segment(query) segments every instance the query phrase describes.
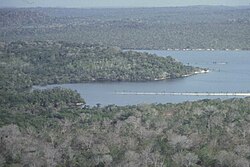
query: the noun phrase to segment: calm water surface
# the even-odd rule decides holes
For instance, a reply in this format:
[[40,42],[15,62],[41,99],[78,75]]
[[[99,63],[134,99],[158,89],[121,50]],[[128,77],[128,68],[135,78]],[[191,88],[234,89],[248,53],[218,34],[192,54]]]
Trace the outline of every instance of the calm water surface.
[[[114,93],[123,91],[128,92],[250,92],[250,51],[157,51],[151,50],[149,51],[140,51],[143,52],[147,52],[155,54],[159,56],[171,56],[183,63],[195,66],[208,68],[212,71],[209,73],[196,75],[189,77],[178,79],[148,82],[117,82],[91,83],[73,84],[51,85],[44,87],[36,87],[34,88],[45,89],[59,86],[65,88],[69,88],[75,90],[81,94],[81,95],[89,105],[93,106],[100,102],[103,106],[111,104],[122,105],[129,105],[145,103],[176,103],[186,101],[191,101],[208,98],[212,99],[215,98],[219,98],[218,96],[214,97],[198,96],[183,96],[161,95],[118,95]],[[223,99],[230,98],[232,97],[219,97]]]

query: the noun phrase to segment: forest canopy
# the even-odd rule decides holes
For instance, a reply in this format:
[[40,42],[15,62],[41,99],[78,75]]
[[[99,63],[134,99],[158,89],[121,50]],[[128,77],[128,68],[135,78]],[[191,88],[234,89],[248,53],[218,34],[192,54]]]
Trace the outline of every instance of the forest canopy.
[[92,44],[85,44],[61,42],[43,41],[38,41],[30,42],[18,41],[20,42],[2,43],[0,50],[0,58],[1,62],[0,66],[1,70],[0,74],[2,79],[0,85],[2,89],[6,88],[23,89],[31,87],[33,85],[40,85],[64,83],[95,82],[98,81],[140,81],[159,80],[182,77],[187,75],[191,75],[201,70],[202,69],[184,65],[169,56],[165,57],[161,57],[151,54],[132,51],[123,51],[116,47],[110,47]]
[[86,43],[98,43],[110,46],[117,46],[123,49],[154,49],[158,50],[175,49],[213,49],[220,50],[231,49],[250,50],[250,12],[249,7],[202,6],[191,6],[189,7],[144,8],[120,8],[84,9],[50,8],[0,9],[0,37],[2,41],[25,40],[51,40]]

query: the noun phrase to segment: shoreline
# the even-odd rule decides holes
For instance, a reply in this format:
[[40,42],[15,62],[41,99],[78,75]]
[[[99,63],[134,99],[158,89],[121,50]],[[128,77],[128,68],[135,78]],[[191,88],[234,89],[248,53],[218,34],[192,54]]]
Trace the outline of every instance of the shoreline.
[[203,74],[208,73],[211,71],[208,69],[206,70],[202,70],[196,71],[190,74],[181,75],[183,76],[181,78],[185,77],[194,76],[192,75]]
[[149,80],[92,80],[80,82],[74,82],[58,83],[53,83],[41,84],[37,84],[33,85],[29,88],[27,89],[33,89],[35,87],[46,87],[51,85],[55,85],[70,84],[83,84],[100,83],[126,83],[124,82],[131,83],[137,83],[154,82],[167,80],[180,79],[191,76],[199,74],[203,74],[211,72],[209,71],[211,70],[206,70],[202,69],[204,70],[195,71],[189,74],[185,74],[179,77],[173,78],[156,78]]
[[165,95],[182,96],[239,96],[246,97],[250,96],[250,93],[248,92],[230,92],[226,93],[220,92],[221,93],[215,92],[185,92],[187,93],[181,92],[116,92],[113,94],[120,95]]

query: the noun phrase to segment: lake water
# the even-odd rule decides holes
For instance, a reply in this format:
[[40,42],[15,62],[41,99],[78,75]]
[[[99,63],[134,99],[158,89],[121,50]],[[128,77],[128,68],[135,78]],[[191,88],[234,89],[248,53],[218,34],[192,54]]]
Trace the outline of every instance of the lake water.
[[65,88],[69,88],[75,90],[80,93],[88,105],[93,106],[100,102],[103,106],[111,104],[122,105],[131,105],[145,103],[177,103],[185,101],[191,101],[210,98],[208,99],[220,98],[224,99],[233,97],[227,96],[184,96],[162,95],[119,95],[115,92],[194,92],[250,92],[250,51],[157,51],[151,50],[144,52],[149,52],[161,56],[171,56],[183,63],[195,66],[209,68],[211,72],[204,74],[200,74],[184,78],[161,81],[143,82],[115,82],[93,83],[72,84],[52,85],[44,87],[35,87],[41,89],[45,89],[59,86]]

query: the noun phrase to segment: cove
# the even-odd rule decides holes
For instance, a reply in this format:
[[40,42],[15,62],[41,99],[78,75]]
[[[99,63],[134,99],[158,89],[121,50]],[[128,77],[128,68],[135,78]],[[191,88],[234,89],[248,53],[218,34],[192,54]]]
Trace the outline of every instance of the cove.
[[[250,92],[250,51],[173,51],[151,50],[138,50],[141,52],[147,52],[161,56],[170,56],[185,64],[200,67],[209,68],[210,72],[208,73],[195,75],[183,78],[173,79],[160,81],[142,82],[110,82],[88,83],[68,84],[50,85],[42,87],[40,86],[34,86],[35,89],[46,89],[56,87],[68,88],[77,91],[85,100],[88,105],[93,106],[99,103],[103,106],[114,104],[123,106],[126,105],[133,105],[147,103],[177,103],[187,101],[193,101],[203,99],[213,99],[218,98],[225,99],[237,96],[189,96],[184,94],[183,96],[175,96],[172,94],[166,94],[171,92],[180,93],[219,93],[223,94],[228,93],[241,92],[245,93]],[[134,93],[120,94],[116,92],[155,92],[151,94],[132,94]],[[166,93],[160,93],[162,92],[168,92]]]

